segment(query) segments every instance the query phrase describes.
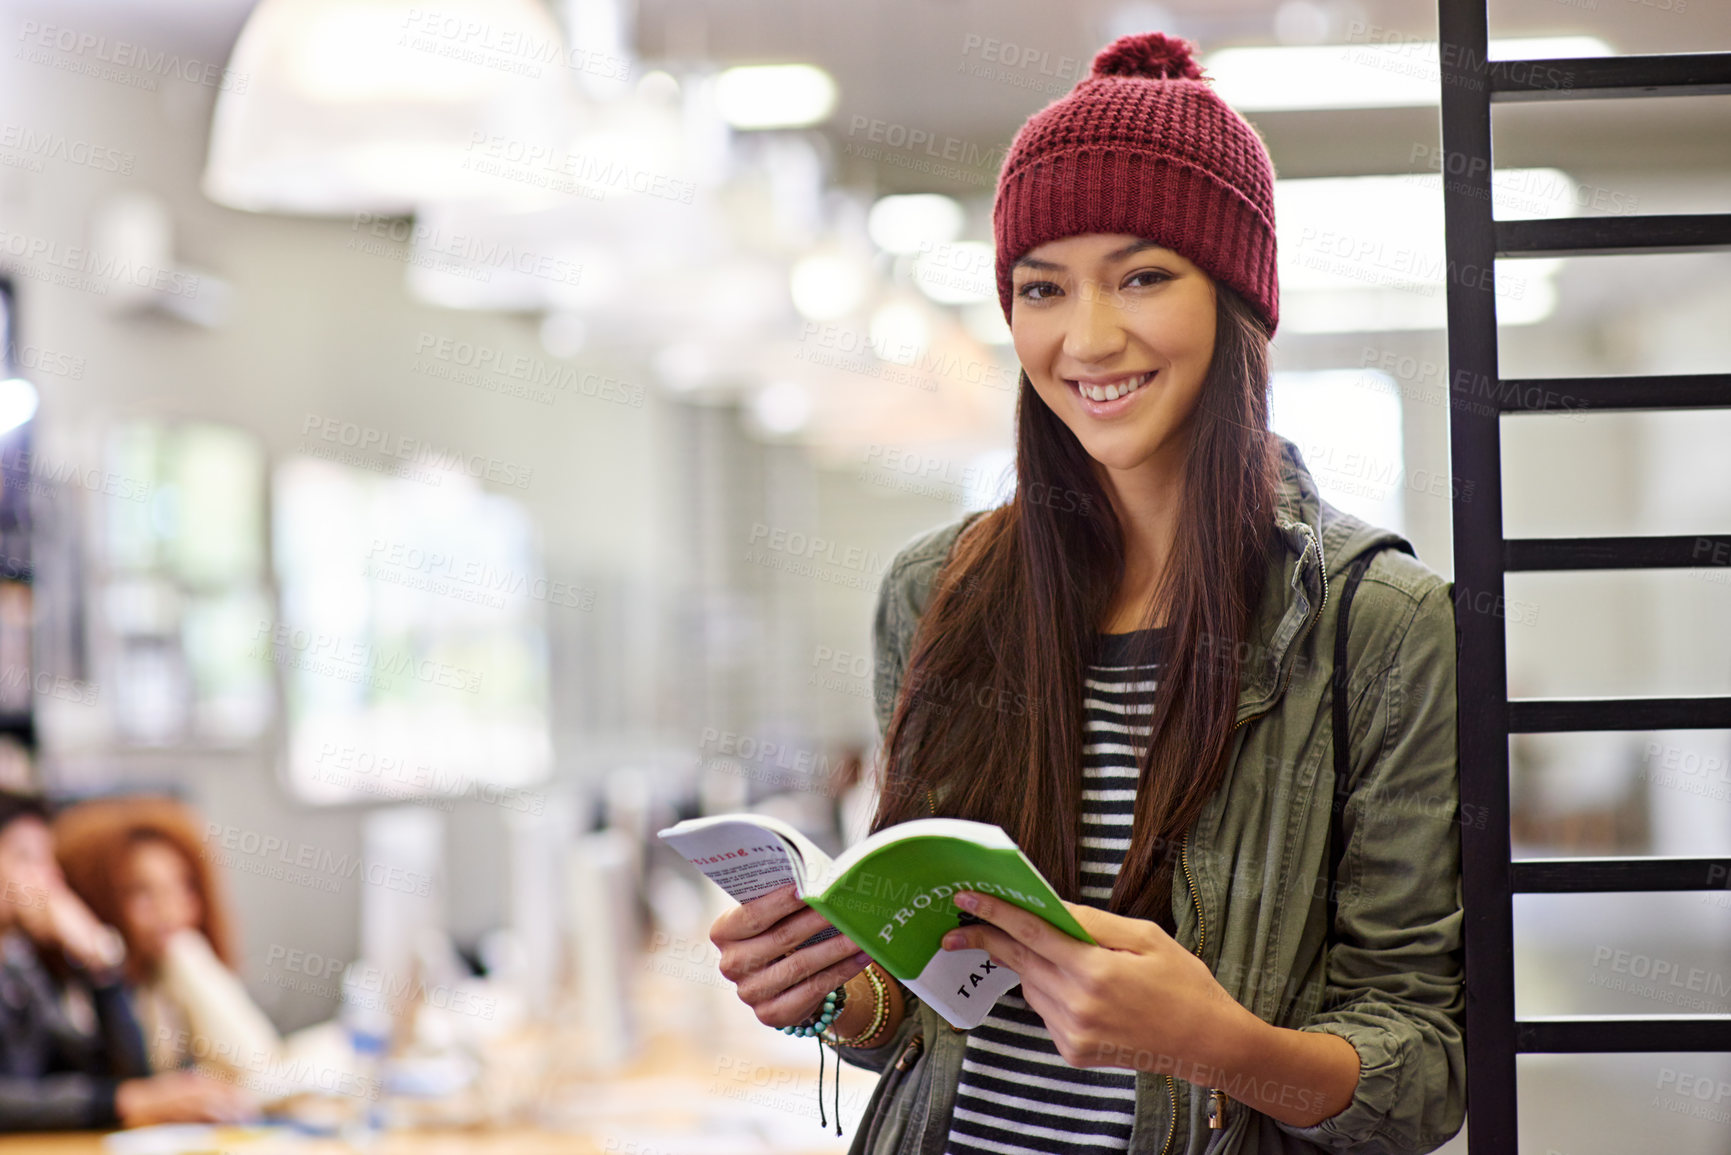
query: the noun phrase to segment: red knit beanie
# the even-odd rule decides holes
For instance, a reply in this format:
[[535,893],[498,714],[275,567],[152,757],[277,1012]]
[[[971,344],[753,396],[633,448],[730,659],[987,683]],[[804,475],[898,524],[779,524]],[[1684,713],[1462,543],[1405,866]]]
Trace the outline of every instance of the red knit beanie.
[[1272,163],[1253,126],[1218,97],[1193,57],[1194,46],[1182,39],[1154,32],[1122,36],[1095,56],[1090,72],[1069,93],[1032,115],[1016,135],[1000,173],[993,209],[998,289],[1006,320],[1011,314],[1013,261],[1047,241],[1089,232],[1134,234],[1176,251],[1243,296],[1272,332],[1279,321]]

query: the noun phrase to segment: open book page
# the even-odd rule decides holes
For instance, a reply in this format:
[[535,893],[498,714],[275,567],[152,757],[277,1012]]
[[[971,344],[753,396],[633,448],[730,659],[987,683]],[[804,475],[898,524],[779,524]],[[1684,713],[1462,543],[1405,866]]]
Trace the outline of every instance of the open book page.
[[985,848],[1018,850],[1015,843],[998,825],[956,818],[934,817],[906,821],[876,832],[847,848],[830,862],[821,876],[808,874],[812,890],[820,892],[855,867],[861,860],[877,853],[884,848],[911,838],[928,837],[942,837],[972,843]]
[[[732,897],[742,903],[762,896],[792,882],[803,896],[808,877],[825,875],[830,859],[821,849],[788,823],[767,815],[734,814],[686,820],[658,832],[659,836]],[[828,939],[838,932],[832,926],[810,937],[801,947]]]

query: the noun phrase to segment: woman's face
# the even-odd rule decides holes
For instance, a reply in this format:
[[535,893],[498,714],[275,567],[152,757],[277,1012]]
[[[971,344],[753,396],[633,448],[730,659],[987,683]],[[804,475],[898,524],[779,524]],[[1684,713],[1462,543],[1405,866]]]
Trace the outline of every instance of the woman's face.
[[168,938],[180,930],[198,928],[204,914],[191,865],[180,851],[160,838],[149,838],[135,843],[124,860],[120,891],[122,927],[129,949],[153,965],[162,959]]
[[1212,357],[1215,338],[1215,289],[1210,277],[1185,257],[1130,234],[1088,233],[1048,242],[1026,253],[1012,268],[1011,331],[1016,354],[1041,399],[1068,427],[1094,459],[1114,472],[1132,470],[1156,458],[1180,462],[1182,445]]
[[47,824],[35,816],[25,815],[15,819],[0,830],[0,930],[9,927],[27,910],[40,909],[48,892],[64,884],[55,855],[52,835]]

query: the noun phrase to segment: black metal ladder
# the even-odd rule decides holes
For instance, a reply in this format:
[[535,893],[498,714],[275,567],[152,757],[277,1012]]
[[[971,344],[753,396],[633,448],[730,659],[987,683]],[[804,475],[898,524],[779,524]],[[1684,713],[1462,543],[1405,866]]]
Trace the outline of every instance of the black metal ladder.
[[1731,697],[1509,700],[1504,618],[1469,607],[1501,604],[1506,572],[1698,566],[1701,556],[1731,556],[1731,535],[1510,539],[1503,537],[1500,428],[1502,413],[1731,407],[1731,374],[1503,380],[1499,374],[1493,268],[1496,259],[1697,251],[1731,247],[1731,214],[1493,220],[1491,105],[1496,102],[1731,94],[1731,52],[1489,62],[1487,0],[1438,0],[1443,155],[1460,163],[1444,166],[1451,463],[1456,479],[1472,484],[1478,499],[1452,508],[1459,655],[1459,750],[1462,806],[1480,807],[1485,823],[1462,823],[1469,1149],[1475,1155],[1517,1151],[1516,1055],[1526,1053],[1731,1052],[1731,1014],[1672,1017],[1587,1016],[1515,1018],[1512,916],[1516,893],[1731,890],[1731,858],[1619,858],[1511,860],[1508,735],[1532,732],[1731,728]]

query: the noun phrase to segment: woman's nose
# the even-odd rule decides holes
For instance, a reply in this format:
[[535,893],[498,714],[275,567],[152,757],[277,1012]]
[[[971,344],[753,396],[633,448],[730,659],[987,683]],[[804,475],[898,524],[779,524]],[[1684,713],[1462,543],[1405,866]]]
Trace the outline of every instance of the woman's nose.
[[1119,295],[1092,282],[1083,282],[1068,313],[1063,353],[1072,361],[1085,365],[1106,364],[1124,347],[1123,308]]

